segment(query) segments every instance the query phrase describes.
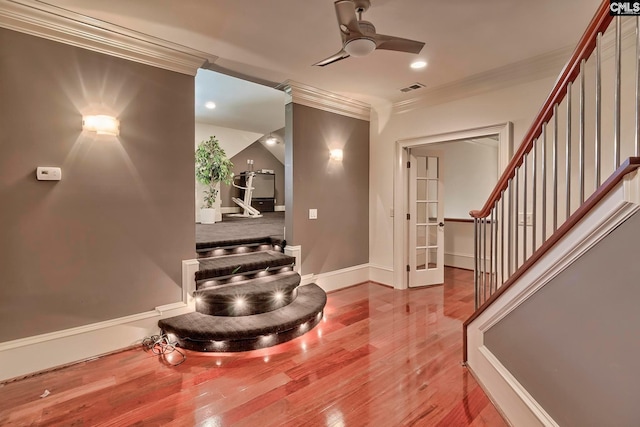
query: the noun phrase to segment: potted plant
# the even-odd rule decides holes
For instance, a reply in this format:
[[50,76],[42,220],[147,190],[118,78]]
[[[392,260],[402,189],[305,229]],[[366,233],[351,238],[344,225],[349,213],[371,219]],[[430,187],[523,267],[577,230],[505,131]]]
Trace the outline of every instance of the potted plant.
[[204,202],[200,212],[201,223],[206,224],[210,224],[215,223],[216,213],[214,206],[219,190],[217,185],[220,181],[226,184],[231,184],[233,177],[233,164],[226,156],[225,152],[220,146],[218,141],[214,135],[201,142],[195,152],[195,169],[197,181],[209,187],[204,192]]

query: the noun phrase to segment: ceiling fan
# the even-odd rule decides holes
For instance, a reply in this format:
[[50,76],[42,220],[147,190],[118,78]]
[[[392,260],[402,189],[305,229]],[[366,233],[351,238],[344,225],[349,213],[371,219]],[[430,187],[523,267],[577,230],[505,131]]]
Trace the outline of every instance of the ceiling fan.
[[313,65],[325,66],[346,58],[350,56],[358,57],[367,55],[376,49],[382,49],[416,54],[420,52],[425,43],[402,38],[378,34],[374,26],[370,22],[362,20],[362,13],[368,10],[370,6],[370,0],[337,0],[334,4],[343,44],[341,51]]

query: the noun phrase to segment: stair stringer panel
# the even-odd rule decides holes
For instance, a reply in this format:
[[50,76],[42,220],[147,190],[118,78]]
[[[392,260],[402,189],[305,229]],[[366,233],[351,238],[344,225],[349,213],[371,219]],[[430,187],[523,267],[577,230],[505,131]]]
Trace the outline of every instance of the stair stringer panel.
[[497,408],[512,426],[555,426],[559,425],[517,380],[514,376],[484,344],[484,334],[564,270],[626,220],[640,210],[640,174],[636,171],[628,174],[562,238],[481,314],[467,326],[467,366]]

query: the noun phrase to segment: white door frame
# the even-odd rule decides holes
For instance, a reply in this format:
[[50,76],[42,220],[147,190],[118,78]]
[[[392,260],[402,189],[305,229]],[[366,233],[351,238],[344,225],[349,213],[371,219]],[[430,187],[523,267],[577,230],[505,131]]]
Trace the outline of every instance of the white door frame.
[[408,285],[406,268],[408,257],[408,247],[407,243],[408,225],[404,214],[408,201],[408,191],[406,187],[408,180],[406,164],[408,160],[406,153],[406,148],[429,144],[448,142],[473,138],[478,138],[489,135],[499,134],[498,149],[498,177],[506,167],[511,158],[512,148],[513,127],[511,121],[501,124],[420,137],[400,140],[396,141],[394,165],[394,198],[393,208],[394,212],[393,229],[394,288],[399,289],[407,289]]

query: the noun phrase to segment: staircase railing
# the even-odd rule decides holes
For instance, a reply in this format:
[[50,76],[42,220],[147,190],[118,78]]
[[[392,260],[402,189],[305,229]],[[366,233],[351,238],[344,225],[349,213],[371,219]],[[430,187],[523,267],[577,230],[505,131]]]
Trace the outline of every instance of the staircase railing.
[[[640,19],[636,17],[611,17],[609,11],[609,0],[603,0],[595,15],[517,151],[482,209],[470,212],[475,224],[475,267],[476,309],[485,308],[581,217],[586,207],[602,197],[604,188],[621,178],[621,174],[637,167],[640,159],[632,158],[621,167],[621,158],[640,156]],[[602,176],[610,178],[603,183]]]

